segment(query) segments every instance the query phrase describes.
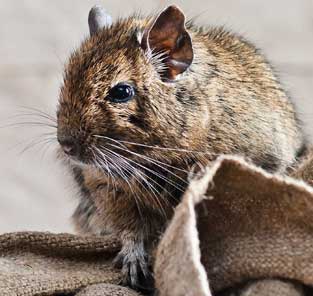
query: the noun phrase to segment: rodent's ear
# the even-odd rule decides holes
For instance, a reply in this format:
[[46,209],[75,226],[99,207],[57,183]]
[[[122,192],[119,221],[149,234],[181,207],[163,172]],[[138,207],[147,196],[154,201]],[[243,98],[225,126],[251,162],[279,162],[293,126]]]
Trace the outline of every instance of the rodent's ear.
[[103,7],[97,5],[93,7],[92,7],[90,11],[89,10],[88,21],[90,33],[91,36],[101,29],[112,25],[112,18],[106,11]]
[[176,79],[178,75],[186,71],[193,61],[193,50],[191,38],[185,27],[185,17],[182,11],[177,6],[169,6],[148,26],[143,35],[141,43],[142,48],[150,54],[154,55],[161,56],[162,62],[165,63],[165,68],[161,74],[163,79],[172,81]]

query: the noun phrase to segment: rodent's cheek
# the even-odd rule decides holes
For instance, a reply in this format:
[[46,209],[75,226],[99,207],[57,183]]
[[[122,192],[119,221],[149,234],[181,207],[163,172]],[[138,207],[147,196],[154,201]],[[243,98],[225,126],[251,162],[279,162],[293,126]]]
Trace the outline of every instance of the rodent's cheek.
[[129,119],[133,116],[138,114],[139,111],[136,99],[132,99],[131,101],[123,103],[117,104],[110,104],[109,108],[106,111],[104,115],[104,119],[108,125],[110,125],[122,127],[131,127],[130,123],[131,123]]

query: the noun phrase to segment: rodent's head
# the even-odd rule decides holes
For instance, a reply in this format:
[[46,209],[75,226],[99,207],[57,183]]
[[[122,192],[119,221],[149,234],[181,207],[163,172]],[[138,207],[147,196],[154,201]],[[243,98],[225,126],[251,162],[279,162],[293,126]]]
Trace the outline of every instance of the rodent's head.
[[[175,85],[181,74],[185,72],[193,61],[193,51],[191,39],[185,28],[185,16],[176,6],[170,6],[157,17],[143,20],[132,17],[124,20],[120,20],[113,24],[108,24],[108,19],[99,8],[92,9],[89,16],[90,31],[91,35],[72,55],[66,67],[57,114],[58,120],[58,139],[64,151],[71,158],[87,164],[107,164],[111,167],[125,157],[143,162],[148,155],[158,158],[168,159],[181,157],[172,150],[153,149],[149,146],[185,148],[189,146],[191,139],[185,131],[184,120],[175,95],[176,89]],[[129,148],[133,153],[125,151]],[[140,157],[136,154],[145,155]]]

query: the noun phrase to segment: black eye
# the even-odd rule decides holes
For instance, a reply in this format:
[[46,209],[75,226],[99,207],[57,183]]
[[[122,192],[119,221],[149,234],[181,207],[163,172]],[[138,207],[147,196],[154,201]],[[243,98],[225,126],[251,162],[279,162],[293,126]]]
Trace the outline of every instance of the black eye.
[[112,102],[117,103],[121,103],[129,101],[135,94],[134,86],[133,88],[131,85],[124,83],[120,83],[111,88],[108,94],[108,99]]

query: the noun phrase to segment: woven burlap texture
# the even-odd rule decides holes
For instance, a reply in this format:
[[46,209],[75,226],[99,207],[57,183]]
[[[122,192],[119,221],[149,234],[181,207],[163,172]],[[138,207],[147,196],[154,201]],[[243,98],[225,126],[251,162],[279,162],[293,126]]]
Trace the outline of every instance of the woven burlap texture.
[[[174,215],[157,249],[155,268],[156,285],[161,296],[173,296],[188,295],[192,296],[213,295],[301,296],[305,293],[302,287],[313,285],[313,189],[303,182],[271,175],[235,157],[223,156],[202,172],[194,177]],[[35,295],[57,295],[69,293],[79,296],[118,295],[135,296],[139,293],[119,286],[120,272],[113,268],[111,262],[120,247],[119,241],[111,236],[97,237],[83,237],[67,234],[56,234],[26,232],[0,235],[0,295],[30,296]],[[310,170],[313,161],[306,159],[304,164],[291,174],[298,178],[308,177],[307,182],[312,181]]]
[[117,296],[139,296],[139,294],[132,290],[128,288],[115,285],[111,284],[95,284],[82,289],[79,293],[76,294],[76,296],[112,296],[110,295]]
[[101,238],[93,237],[80,237],[68,234],[60,234],[38,233],[27,232],[25,233],[19,233],[7,234],[0,236],[0,296],[35,295],[54,295],[58,293],[64,293],[73,292],[82,287],[97,283],[118,283],[120,279],[119,271],[112,268],[111,261],[114,256],[120,247],[119,241],[111,237],[105,237]]
[[[313,192],[312,188],[303,182],[288,178],[271,175],[260,169],[246,163],[241,159],[226,156],[218,159],[211,167],[206,169],[202,176],[194,179],[185,194],[181,203],[177,208],[174,216],[158,248],[155,267],[156,284],[162,295],[211,295],[232,287],[236,287],[253,279],[276,278],[299,282],[309,286],[313,284]],[[295,295],[292,290],[290,295]],[[280,295],[288,295],[284,292]],[[264,296],[269,294],[264,292]]]

